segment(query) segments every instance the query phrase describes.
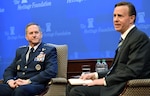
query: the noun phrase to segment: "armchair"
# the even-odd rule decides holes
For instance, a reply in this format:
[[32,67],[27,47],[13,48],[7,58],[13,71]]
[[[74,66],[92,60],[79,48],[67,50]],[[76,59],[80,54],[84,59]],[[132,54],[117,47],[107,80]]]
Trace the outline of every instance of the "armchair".
[[67,78],[67,69],[68,49],[67,45],[59,45],[51,44],[49,45],[55,46],[57,50],[58,66],[58,73],[56,78],[52,78],[51,83],[50,81],[50,85],[48,91],[44,96],[66,96],[66,92]]
[[133,80],[129,80],[127,83],[125,89],[124,87],[124,91],[118,96],[150,96],[150,79],[135,79]]
[[150,96],[150,78],[146,79],[139,79],[129,80],[127,83],[125,89],[124,87],[124,91],[119,95],[122,96]]

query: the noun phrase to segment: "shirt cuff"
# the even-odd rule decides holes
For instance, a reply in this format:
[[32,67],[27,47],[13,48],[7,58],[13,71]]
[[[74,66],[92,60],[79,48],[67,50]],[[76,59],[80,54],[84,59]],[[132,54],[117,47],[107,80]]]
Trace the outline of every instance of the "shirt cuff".
[[14,79],[10,79],[5,83],[10,83],[8,82]]
[[104,82],[104,86],[108,86],[107,85],[105,78],[106,77],[103,78]]
[[98,73],[96,72],[94,72],[95,76],[95,79],[98,79]]
[[30,79],[26,79],[28,80],[28,84],[32,83]]

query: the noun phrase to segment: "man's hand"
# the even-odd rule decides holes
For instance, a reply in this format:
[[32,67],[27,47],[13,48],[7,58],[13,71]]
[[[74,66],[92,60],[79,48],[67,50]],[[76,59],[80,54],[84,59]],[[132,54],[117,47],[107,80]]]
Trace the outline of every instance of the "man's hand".
[[15,80],[15,81],[18,86],[30,84],[31,83],[30,79],[25,80],[23,79],[19,79]]
[[12,88],[16,88],[17,85],[16,84],[15,80],[11,79],[13,80],[8,80],[7,82],[10,87]]
[[93,80],[93,82],[85,84],[83,85],[88,86],[100,85],[104,85],[104,79],[102,77],[101,79],[97,79]]
[[80,79],[87,80],[85,79],[90,79],[94,80],[95,78],[95,73],[89,73],[85,74],[82,74],[80,77]]

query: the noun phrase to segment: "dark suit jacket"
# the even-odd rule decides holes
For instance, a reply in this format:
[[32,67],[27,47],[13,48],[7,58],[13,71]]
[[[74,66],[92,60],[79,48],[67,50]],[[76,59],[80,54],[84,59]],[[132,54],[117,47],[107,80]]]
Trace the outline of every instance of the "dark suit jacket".
[[[26,62],[26,54],[28,51],[28,46],[22,47],[17,49],[16,54],[16,56],[11,65],[5,70],[4,75],[4,80],[5,84],[9,79],[15,79],[19,78],[24,79],[30,79],[33,85],[34,84],[43,84],[47,85],[47,84],[51,78],[55,77],[57,73],[57,53],[56,48],[48,45],[49,44],[41,43],[38,47],[33,54],[35,55],[31,58],[33,59],[27,63]],[[40,58],[41,54],[41,52],[45,54],[45,56],[43,55],[41,55],[45,58]]]
[[[115,57],[112,66],[114,63],[114,66],[112,70],[109,74],[105,76],[105,81],[106,79],[107,86],[103,87],[101,87],[100,96],[118,96],[123,90],[127,81],[132,79],[141,78],[149,78],[150,76],[150,41],[147,35],[139,30],[135,27],[128,33],[128,34],[125,39],[119,51]],[[100,74],[99,72],[99,77],[101,77]]]

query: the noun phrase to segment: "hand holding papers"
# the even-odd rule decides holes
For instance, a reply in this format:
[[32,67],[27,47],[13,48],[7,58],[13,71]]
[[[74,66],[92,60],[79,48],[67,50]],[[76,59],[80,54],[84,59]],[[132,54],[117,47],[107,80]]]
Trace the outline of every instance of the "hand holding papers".
[[74,78],[70,78],[72,79],[68,79],[69,83],[72,85],[81,85],[89,83],[93,82],[92,81],[91,79],[86,80]]
[[68,79],[69,83],[72,85],[82,85],[87,84],[92,82],[92,79],[89,78],[90,74],[89,72],[89,74],[83,73],[82,74],[79,78],[74,78]]
[[92,73],[90,73],[91,68],[90,70],[90,65],[82,65],[82,72],[81,76],[78,77],[80,78],[74,78],[68,79],[69,83],[72,85],[83,85],[93,82],[93,80],[92,82],[93,77]]

